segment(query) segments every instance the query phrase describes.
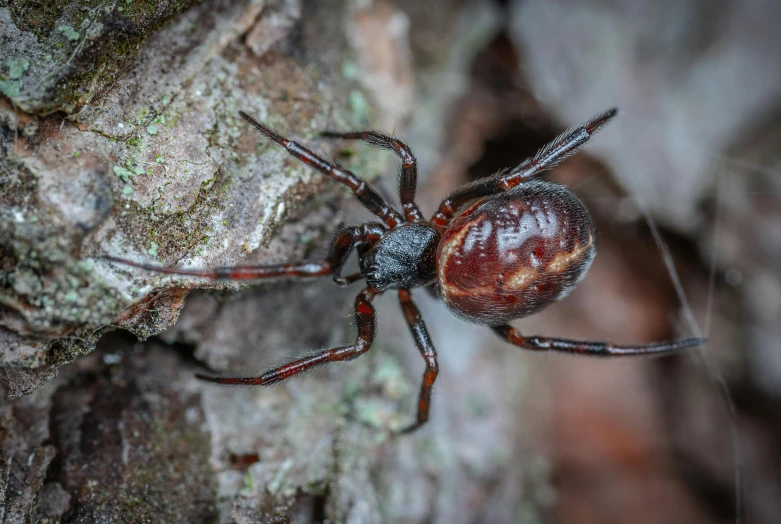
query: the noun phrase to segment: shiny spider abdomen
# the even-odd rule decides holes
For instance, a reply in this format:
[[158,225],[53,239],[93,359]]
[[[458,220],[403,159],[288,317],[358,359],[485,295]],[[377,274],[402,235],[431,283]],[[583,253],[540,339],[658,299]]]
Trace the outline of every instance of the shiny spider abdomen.
[[584,277],[596,253],[594,227],[585,206],[566,187],[546,181],[534,180],[476,203],[454,220],[444,234],[437,250],[437,270],[439,290],[445,304],[460,318],[474,323],[494,326],[535,313],[563,297]]

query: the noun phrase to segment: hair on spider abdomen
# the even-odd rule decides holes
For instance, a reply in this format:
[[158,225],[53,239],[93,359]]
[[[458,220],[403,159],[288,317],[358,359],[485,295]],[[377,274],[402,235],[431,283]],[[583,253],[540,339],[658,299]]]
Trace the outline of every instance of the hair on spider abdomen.
[[[331,276],[339,286],[363,279],[367,285],[355,298],[356,341],[350,345],[318,351],[273,368],[257,377],[198,377],[219,384],[267,386],[278,383],[331,362],[353,360],[370,349],[376,330],[373,297],[388,290],[397,290],[404,317],[426,366],[420,389],[416,420],[401,432],[411,432],[428,421],[432,389],[438,373],[437,355],[419,311],[411,298],[410,289],[435,285],[439,296],[453,313],[467,321],[488,326],[510,344],[529,350],[549,350],[606,357],[666,354],[705,343],[704,339],[694,338],[640,345],[623,345],[522,335],[506,322],[535,313],[563,297],[584,277],[596,253],[594,226],[585,206],[566,187],[535,178],[575,152],[617,113],[613,108],[556,138],[514,169],[503,171],[460,187],[443,200],[432,217],[426,221],[415,202],[417,162],[410,148],[397,138],[373,131],[341,132],[325,131],[323,137],[361,140],[396,153],[402,161],[399,188],[402,213],[390,206],[381,195],[352,172],[327,161],[302,145],[288,139],[241,111],[240,115],[267,138],[280,145],[301,162],[350,188],[357,199],[380,220],[339,229],[324,261],[273,265],[188,269],[155,266],[107,256],[111,261],[148,270],[216,280],[261,280],[270,278]],[[340,271],[354,249],[358,254],[360,273],[343,277]],[[472,201],[478,200],[459,215],[459,211]]]

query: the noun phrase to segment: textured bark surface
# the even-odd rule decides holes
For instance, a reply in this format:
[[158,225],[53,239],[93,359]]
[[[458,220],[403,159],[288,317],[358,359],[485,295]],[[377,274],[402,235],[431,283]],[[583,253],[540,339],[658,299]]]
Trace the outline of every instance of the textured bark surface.
[[[48,11],[41,2],[0,2],[0,366],[9,400],[0,402],[0,522],[601,522],[733,522],[739,504],[750,522],[774,522],[781,509],[778,456],[781,361],[778,188],[781,88],[776,61],[775,5],[756,1],[621,3],[570,0],[501,2],[390,0],[140,2],[60,2]],[[335,144],[314,138],[323,127],[393,129],[413,147],[421,167],[420,204],[427,212],[458,185],[518,163],[562,130],[616,104],[622,114],[582,152],[548,176],[573,188],[593,214],[598,232],[598,254],[588,276],[565,301],[515,325],[525,333],[635,343],[689,335],[698,328],[712,340],[706,349],[670,358],[610,361],[524,353],[495,338],[488,329],[462,323],[423,290],[414,294],[440,356],[430,425],[414,435],[392,440],[390,431],[412,421],[422,365],[392,292],[377,298],[378,339],[368,355],[268,389],[224,388],[198,382],[194,373],[251,375],[310,350],[346,343],[354,336],[349,316],[356,287],[338,288],[329,280],[229,287],[119,267],[96,258],[104,254],[185,266],[262,263],[321,258],[338,223],[368,219],[342,189],[301,166],[236,120],[236,110],[246,110],[374,182],[395,201],[391,155],[353,144]],[[735,497],[734,447],[743,459],[741,504]],[[665,259],[649,225],[657,223],[670,255]],[[726,409],[719,381],[729,388],[737,414]],[[680,277],[681,291],[674,286],[670,263]]]
[[[192,282],[156,277],[112,265],[98,258],[104,254],[176,264],[200,266],[269,260],[268,252],[248,256],[271,239],[274,230],[291,209],[301,209],[322,186],[322,178],[292,162],[285,153],[262,142],[237,119],[239,108],[305,136],[326,126],[356,125],[368,116],[351,110],[343,91],[356,88],[341,73],[348,45],[338,20],[318,14],[344,11],[342,4],[310,6],[305,25],[298,2],[212,1],[186,10],[156,31],[157,23],[136,27],[138,45],[116,75],[82,78],[75,90],[90,90],[77,105],[60,104],[54,93],[45,92],[59,112],[38,119],[23,111],[29,108],[12,97],[2,101],[3,155],[0,164],[2,292],[0,361],[11,381],[12,397],[30,389],[31,372],[16,373],[13,368],[36,368],[39,377],[51,377],[55,368],[92,349],[104,326],[116,324],[144,338],[162,331],[174,322]],[[2,25],[9,61],[28,61],[31,46],[21,46],[15,31],[26,31],[28,38],[41,38],[29,27],[40,13],[18,5],[1,11],[11,21]],[[116,56],[110,45],[118,30],[86,33],[72,54],[90,49],[95,56],[87,66],[76,60],[67,67],[89,69]],[[33,63],[18,80],[49,78]],[[142,7],[104,14],[115,22]],[[282,247],[278,256],[294,256],[294,242]],[[167,12],[161,4],[149,3],[154,13]],[[112,24],[101,18],[100,28]]]
[[[406,336],[379,341],[373,356],[267,391],[222,389],[196,382],[193,372],[199,367],[250,375],[282,357],[350,338],[348,294],[326,281],[297,285],[282,283],[252,289],[193,293],[177,326],[145,345],[108,331],[119,326],[145,340],[173,324],[193,287],[228,287],[156,275],[109,264],[98,257],[107,254],[188,266],[259,263],[321,256],[341,216],[337,195],[344,193],[249,132],[235,117],[238,108],[257,115],[284,132],[304,140],[322,128],[395,127],[410,119],[414,89],[410,23],[412,18],[445,38],[425,41],[421,75],[458,74],[465,58],[449,63],[456,51],[475,44],[459,38],[465,13],[443,1],[447,16],[423,6],[410,6],[409,16],[392,3],[214,1],[162,14],[156,22],[137,27],[133,53],[102,77],[90,69],[114,59],[115,30],[97,31],[122,17],[121,3],[91,11],[78,26],[67,8],[53,24],[74,28],[71,53],[55,54],[62,80],[38,86],[48,72],[32,59],[24,38],[45,46],[44,37],[28,27],[41,14],[32,3],[2,9],[5,50],[11,53],[4,82],[16,81],[22,90],[2,100],[2,318],[4,385],[13,402],[3,404],[3,521],[196,521],[251,522],[320,520],[370,522],[396,514],[416,521],[434,513],[454,517],[472,505],[467,499],[453,505],[467,485],[479,490],[483,480],[465,478],[454,447],[429,438],[395,444],[388,431],[411,420],[417,381],[393,354],[397,347],[409,348]],[[309,141],[315,148],[328,150],[370,180],[391,164],[372,151]],[[505,453],[475,447],[492,459],[472,461],[493,476]],[[398,320],[383,324],[386,331],[407,334]],[[405,475],[414,479],[415,490],[397,483]],[[57,368],[76,359],[51,383]],[[444,483],[447,487],[436,497],[432,487]],[[100,350],[90,354],[101,334]]]

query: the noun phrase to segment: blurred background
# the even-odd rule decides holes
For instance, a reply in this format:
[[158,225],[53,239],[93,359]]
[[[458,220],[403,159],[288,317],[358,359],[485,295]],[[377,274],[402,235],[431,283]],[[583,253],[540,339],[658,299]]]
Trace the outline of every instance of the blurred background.
[[[589,276],[568,300],[518,325],[525,332],[636,342],[702,333],[710,344],[689,354],[653,360],[609,361],[552,356],[523,356],[527,386],[516,420],[520,449],[544,457],[543,466],[525,469],[527,495],[535,498],[542,515],[559,522],[728,522],[742,518],[749,522],[774,522],[779,513],[778,392],[781,349],[779,274],[781,224],[778,168],[780,68],[773,62],[781,42],[771,20],[780,15],[778,2],[664,2],[544,1],[497,2],[499,24],[469,64],[469,86],[449,110],[444,159],[435,165],[429,188],[459,173],[461,180],[483,176],[522,159],[560,131],[613,104],[620,108],[620,117],[587,150],[555,170],[551,178],[572,187],[592,211],[599,229],[599,254]],[[542,488],[533,474],[547,476]]]
[[[340,344],[353,337],[350,314],[356,288],[340,289],[328,281],[191,291],[175,325],[142,343],[123,330],[103,335],[95,352],[63,368],[56,379],[2,409],[11,448],[41,468],[11,470],[9,485],[38,486],[29,492],[8,490],[7,515],[33,514],[41,522],[217,521],[221,522],[652,523],[773,523],[781,516],[781,33],[781,2],[770,0],[335,0],[236,2],[263,7],[263,15],[206,58],[223,69],[181,89],[219,98],[214,83],[240,78],[248,92],[275,100],[279,130],[337,158],[396,201],[395,158],[359,144],[334,145],[316,138],[317,128],[349,125],[396,133],[414,149],[421,169],[418,201],[427,215],[452,188],[518,164],[560,133],[615,105],[620,114],[581,151],[546,176],[571,188],[589,207],[598,231],[598,254],[588,275],[570,296],[539,314],[513,323],[522,333],[630,344],[693,336],[708,337],[707,346],[665,358],[612,360],[526,352],[501,342],[490,330],[461,322],[423,289],[414,293],[439,354],[440,373],[433,397],[431,422],[415,434],[390,440],[387,431],[412,419],[423,366],[392,293],[376,299],[380,332],[373,352],[353,362],[331,366],[281,386],[260,390],[221,388],[196,382],[193,372],[252,374],[305,350]],[[323,181],[299,187],[280,224],[250,248],[225,242],[204,249],[215,249],[223,264],[320,257],[338,224],[366,221],[369,216],[347,195]],[[181,292],[165,304],[175,313],[142,316],[142,302],[122,314],[118,325],[170,325],[190,286],[176,280]],[[329,44],[310,45],[323,35],[342,34],[350,50],[344,54]],[[256,139],[237,132],[221,145],[252,151]],[[195,255],[159,241],[167,264]],[[217,224],[245,215],[216,206],[209,213]],[[117,252],[117,244],[82,250],[82,257]],[[212,161],[229,165],[232,157],[214,147]],[[232,3],[214,0],[192,9],[207,10]],[[219,125],[199,116],[194,125],[219,130]],[[245,100],[228,99],[229,110],[246,109]],[[169,289],[174,281],[157,279],[155,286]],[[335,115],[347,106],[351,120]],[[137,285],[151,277],[137,273]]]
[[[599,233],[599,253],[588,277],[571,296],[540,314],[514,323],[525,333],[633,343],[695,335],[709,338],[707,347],[667,358],[609,361],[557,355],[520,354],[485,331],[456,321],[439,305],[425,299],[423,310],[440,353],[442,371],[434,401],[436,432],[449,433],[464,468],[492,478],[489,488],[464,481],[463,492],[479,501],[484,521],[595,523],[614,522],[775,522],[781,512],[779,437],[779,386],[781,382],[781,147],[781,69],[778,65],[780,3],[765,1],[615,1],[519,0],[466,4],[458,33],[469,35],[451,55],[449,70],[420,70],[436,36],[438,10],[401,1],[394,6],[411,16],[411,46],[418,69],[407,137],[417,151],[425,174],[422,198],[430,210],[451,188],[519,163],[560,132],[611,106],[620,107],[619,117],[581,153],[554,170],[548,177],[573,189],[592,211]],[[415,354],[404,357],[407,367],[415,366]]]

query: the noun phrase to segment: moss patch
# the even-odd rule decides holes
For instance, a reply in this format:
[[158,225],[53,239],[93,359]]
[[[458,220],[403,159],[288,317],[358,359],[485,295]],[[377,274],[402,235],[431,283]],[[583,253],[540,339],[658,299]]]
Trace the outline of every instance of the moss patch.
[[[27,112],[45,115],[61,110],[68,112],[74,111],[103,86],[110,85],[136,55],[141,44],[149,34],[167,22],[174,15],[202,0],[139,0],[129,3],[110,0],[57,0],[49,2],[34,0],[21,0],[12,3],[5,18],[0,17],[0,23],[9,24],[6,36],[8,40],[6,65],[11,61],[15,67],[8,66],[6,78],[0,77],[0,91]],[[21,72],[28,71],[29,81],[19,82]]]

